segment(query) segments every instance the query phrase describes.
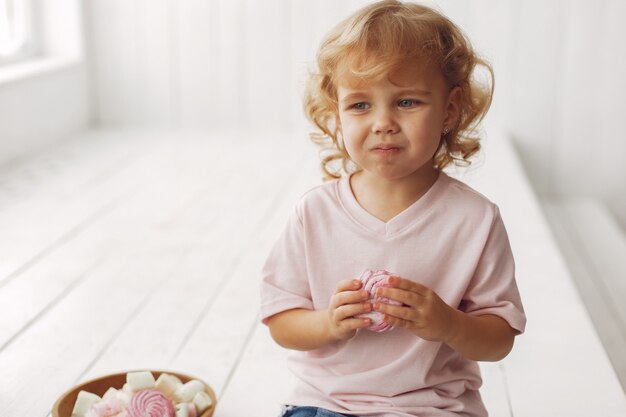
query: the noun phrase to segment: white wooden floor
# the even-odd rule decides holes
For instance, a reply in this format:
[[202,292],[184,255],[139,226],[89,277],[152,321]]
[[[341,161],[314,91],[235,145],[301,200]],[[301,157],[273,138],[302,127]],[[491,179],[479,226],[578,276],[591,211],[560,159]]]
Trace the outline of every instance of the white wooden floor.
[[[281,394],[288,390],[292,380],[284,365],[285,352],[272,343],[264,326],[258,324],[258,281],[261,266],[297,198],[319,180],[316,151],[303,135],[263,137],[235,133],[206,134],[129,131],[90,132],[51,150],[0,169],[0,417],[46,416],[57,396],[77,382],[106,373],[145,368],[166,369],[197,375],[212,385],[220,400],[215,417],[276,416]],[[484,397],[492,416],[626,416],[626,401],[551,236],[534,197],[509,146],[494,137],[485,166],[462,177],[500,205],[518,263],[518,280],[529,318],[528,332],[518,339],[513,353],[501,363],[484,365]]]

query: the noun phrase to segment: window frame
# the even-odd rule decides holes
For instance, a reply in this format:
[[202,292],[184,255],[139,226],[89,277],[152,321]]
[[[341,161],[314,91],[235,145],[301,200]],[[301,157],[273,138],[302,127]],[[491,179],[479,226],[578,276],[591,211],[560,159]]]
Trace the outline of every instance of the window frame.
[[2,54],[0,51],[0,66],[18,62],[31,58],[37,55],[39,51],[38,20],[35,8],[36,2],[32,0],[0,0],[0,7],[2,7],[2,3],[15,2],[22,2],[24,7],[25,30],[24,39],[21,45],[13,51],[7,54]]

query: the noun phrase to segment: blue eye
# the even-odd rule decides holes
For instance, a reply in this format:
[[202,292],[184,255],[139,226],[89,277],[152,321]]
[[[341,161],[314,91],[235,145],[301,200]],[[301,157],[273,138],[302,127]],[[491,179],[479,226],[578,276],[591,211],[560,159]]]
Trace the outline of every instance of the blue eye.
[[352,108],[358,110],[365,110],[369,108],[369,104],[364,102],[360,102],[352,105]]
[[398,102],[399,107],[411,107],[417,104],[417,101],[412,99],[403,99]]

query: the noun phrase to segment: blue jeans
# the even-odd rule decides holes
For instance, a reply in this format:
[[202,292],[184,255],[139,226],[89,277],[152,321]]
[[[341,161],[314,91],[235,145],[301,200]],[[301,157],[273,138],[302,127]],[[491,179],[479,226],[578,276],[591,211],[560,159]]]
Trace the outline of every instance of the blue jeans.
[[280,416],[281,417],[355,417],[349,415],[341,414],[328,410],[322,408],[306,406],[285,406]]

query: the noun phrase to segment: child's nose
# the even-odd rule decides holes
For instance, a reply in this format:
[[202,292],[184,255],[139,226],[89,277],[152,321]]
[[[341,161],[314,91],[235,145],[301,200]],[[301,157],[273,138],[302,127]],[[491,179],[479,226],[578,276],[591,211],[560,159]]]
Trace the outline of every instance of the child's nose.
[[393,134],[399,132],[399,125],[388,111],[382,111],[377,114],[372,127],[372,132],[376,134]]

